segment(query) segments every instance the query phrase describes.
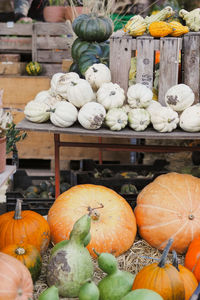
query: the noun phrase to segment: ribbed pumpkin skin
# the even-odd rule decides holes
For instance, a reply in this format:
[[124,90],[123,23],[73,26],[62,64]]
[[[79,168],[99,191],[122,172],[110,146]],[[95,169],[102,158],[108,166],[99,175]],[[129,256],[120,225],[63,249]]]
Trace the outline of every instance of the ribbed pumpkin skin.
[[177,37],[187,33],[189,32],[189,28],[187,26],[183,26],[180,22],[174,21],[173,21],[169,23],[173,28],[174,29],[171,34],[171,36]]
[[72,24],[72,27],[77,36],[81,39],[86,41],[93,42],[93,41],[100,42],[106,41],[111,35],[113,31],[113,24],[111,19],[106,17],[96,16],[88,14],[82,14],[75,19]]
[[184,286],[182,280],[180,279],[179,272],[172,265],[168,264],[167,264],[162,268],[158,267],[157,263],[152,263],[154,264],[148,265],[141,270],[136,276],[133,285],[132,290],[140,289],[144,289],[144,288],[152,290],[156,292],[162,296],[164,300],[185,300],[185,295]]
[[139,194],[137,198],[137,204],[135,210],[136,221],[139,229],[140,235],[152,246],[159,249],[163,249],[171,236],[174,240],[171,250],[173,249],[180,253],[186,252],[188,246],[192,240],[200,234],[200,216],[199,212],[200,204],[200,179],[188,174],[168,173],[157,177],[154,181],[146,186]]
[[50,231],[48,223],[41,215],[33,211],[26,210],[21,212],[22,219],[16,220],[13,218],[15,213],[14,211],[8,212],[0,215],[0,250],[10,244],[22,243],[31,244],[37,248],[40,253],[44,253],[48,247],[50,239]]
[[92,216],[91,229],[91,241],[87,247],[91,255],[94,256],[93,247],[98,253],[105,252],[113,253],[116,257],[129,249],[133,243],[135,238],[137,228],[134,214],[131,208],[125,199],[112,190],[103,186],[88,184],[81,185],[78,185],[71,188],[58,197],[50,209],[48,215],[48,220],[50,227],[52,240],[55,244],[65,239],[69,239],[69,234],[72,229],[73,225],[79,218],[87,213],[89,207],[91,208],[104,207],[94,210],[100,215],[96,219]]
[[173,32],[173,28],[170,24],[163,21],[155,21],[157,22],[152,22],[149,27],[149,32],[151,36],[156,37],[164,37],[172,33]]
[[4,253],[10,255],[15,258],[19,260],[22,263],[28,268],[31,274],[33,282],[39,277],[41,271],[42,263],[42,259],[39,252],[35,246],[28,244],[24,244],[18,245],[20,244],[15,244],[13,245],[9,245],[1,250]]
[[183,282],[185,290],[185,300],[189,300],[193,293],[197,287],[198,286],[198,282],[195,277],[193,273],[185,267],[181,265],[178,266],[180,271],[179,273]]
[[200,237],[196,237],[190,244],[185,256],[185,264],[184,262],[185,267],[192,271],[199,283],[200,281]]
[[22,263],[13,257],[4,253],[0,252],[0,300],[24,300],[33,299],[33,285],[30,272],[28,270]]

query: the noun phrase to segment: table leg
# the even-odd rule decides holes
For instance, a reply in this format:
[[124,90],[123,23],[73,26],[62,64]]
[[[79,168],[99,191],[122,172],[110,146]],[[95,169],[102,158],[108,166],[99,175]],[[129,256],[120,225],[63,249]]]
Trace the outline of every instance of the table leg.
[[54,134],[54,147],[55,163],[55,199],[59,196],[60,192],[60,157],[59,153],[60,143],[60,134]]
[[[99,148],[99,164],[102,164],[102,159],[103,161],[102,156],[102,150],[103,149]],[[102,137],[99,137],[98,140],[99,143],[102,143]]]

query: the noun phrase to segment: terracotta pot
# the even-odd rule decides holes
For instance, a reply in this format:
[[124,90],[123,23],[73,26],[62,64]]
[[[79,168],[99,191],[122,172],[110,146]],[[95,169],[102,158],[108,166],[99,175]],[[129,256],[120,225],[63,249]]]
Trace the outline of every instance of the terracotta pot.
[[65,7],[63,6],[46,6],[43,11],[44,20],[47,22],[65,22]]
[[4,138],[0,138],[0,173],[1,173],[5,170],[6,164],[6,137],[2,137]]
[[66,6],[65,9],[65,18],[66,20],[70,20],[72,23],[74,19],[78,16],[84,13],[86,13],[85,8],[81,6],[74,7],[68,6]]

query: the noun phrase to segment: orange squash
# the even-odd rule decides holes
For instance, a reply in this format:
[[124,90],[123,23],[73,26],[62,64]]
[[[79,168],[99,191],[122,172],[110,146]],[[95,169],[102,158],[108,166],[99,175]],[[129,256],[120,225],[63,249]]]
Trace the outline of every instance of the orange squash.
[[183,266],[179,264],[178,265],[178,260],[177,256],[176,251],[173,250],[173,265],[178,271],[182,281],[183,281],[185,292],[185,300],[189,300],[192,295],[196,289],[198,285],[198,282],[194,275],[190,270]]
[[156,37],[164,37],[172,33],[173,31],[173,27],[168,23],[164,21],[154,21],[156,22],[152,22],[149,26],[149,32],[151,36]]
[[48,215],[48,220],[50,227],[52,240],[55,244],[68,238],[74,224],[77,220],[88,212],[92,210],[91,219],[92,217],[91,228],[91,241],[87,247],[91,255],[95,256],[95,255],[92,249],[94,248],[98,253],[105,252],[113,253],[116,257],[130,248],[134,241],[136,233],[136,222],[134,214],[130,206],[124,198],[111,189],[98,185],[84,184],[82,185],[78,185],[71,188],[58,197],[50,209]]
[[181,279],[179,273],[176,269],[172,264],[166,264],[166,260],[169,249],[173,240],[170,239],[168,242],[166,247],[159,262],[160,263],[153,263],[146,266],[138,272],[133,283],[132,290],[141,289],[148,289],[152,290],[156,292],[162,296],[164,300],[185,300],[185,293],[183,281]]
[[139,194],[137,198],[137,204],[135,210],[136,221],[139,229],[140,234],[150,245],[159,249],[163,249],[165,246],[167,241],[172,237],[174,241],[172,248],[179,253],[185,253],[192,239],[200,234],[200,216],[199,212],[200,202],[200,179],[188,174],[168,173],[157,177],[154,181],[146,186]]
[[11,256],[4,253],[0,252],[0,300],[24,300],[33,299],[33,284],[30,272],[28,270],[20,261]]
[[37,248],[40,253],[44,253],[48,247],[50,239],[50,231],[48,223],[41,215],[33,211],[29,210],[21,211],[21,201],[18,198],[15,211],[8,212],[0,215],[0,250],[10,244],[22,243],[31,244]]
[[185,258],[185,264],[184,262],[185,267],[192,271],[196,278],[197,278],[198,282],[200,282],[200,236],[199,236],[193,240],[190,244],[186,253]]
[[4,253],[12,256],[22,262],[29,270],[31,274],[33,282],[35,282],[38,278],[40,274],[42,265],[42,259],[39,252],[35,246],[28,244],[12,244],[7,246],[1,250]]

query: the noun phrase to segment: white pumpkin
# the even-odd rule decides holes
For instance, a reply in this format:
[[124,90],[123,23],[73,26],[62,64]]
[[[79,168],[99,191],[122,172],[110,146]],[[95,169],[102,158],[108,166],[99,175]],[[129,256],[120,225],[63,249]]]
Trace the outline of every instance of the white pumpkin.
[[68,99],[67,92],[67,88],[68,84],[71,80],[78,79],[79,79],[79,75],[77,73],[73,72],[68,72],[70,73],[58,73],[54,74],[51,80],[51,92],[54,96],[58,95],[62,98],[67,100]]
[[95,95],[89,83],[89,82],[84,79],[75,79],[77,80],[73,80],[68,83],[68,101],[78,108],[80,108],[85,104],[87,103],[95,100]]
[[118,84],[110,82],[111,83],[103,83],[99,89],[98,90],[96,95],[97,97],[97,102],[101,104],[108,110],[112,108],[115,108],[122,107],[124,103],[125,99],[125,95],[124,91]]
[[185,131],[190,132],[199,132],[200,130],[200,103],[199,102],[198,104],[191,106],[185,109],[180,116],[180,120],[179,124],[181,128]]
[[54,97],[51,95],[49,90],[45,90],[40,92],[35,96],[34,101],[42,103],[46,103],[50,108],[54,106],[59,100],[58,98]]
[[127,104],[126,104],[122,106],[122,108],[127,114],[131,111],[131,107]]
[[105,119],[105,123],[111,130],[115,131],[119,131],[125,127],[127,125],[128,121],[128,117],[126,112],[121,108],[111,108],[107,113]]
[[32,122],[39,123],[46,122],[48,119],[49,121],[50,114],[49,109],[49,105],[48,105],[45,103],[39,102],[32,100],[27,103],[24,109],[24,112],[26,119]]
[[68,127],[72,125],[76,122],[78,115],[78,111],[76,107],[72,104],[66,101],[59,101],[61,102],[57,102],[53,108],[50,114],[50,119],[52,123],[56,126],[61,127]]
[[173,110],[169,107],[168,107],[160,106],[162,107],[157,107],[157,108],[153,113],[153,111],[150,113],[151,117],[151,122],[153,126],[154,129],[160,132],[170,132],[177,128],[179,121],[178,113]]
[[134,108],[136,109],[132,109],[128,114],[128,121],[129,125],[133,130],[138,131],[143,131],[147,128],[150,123],[150,114],[147,110],[140,108]]
[[85,104],[84,104],[80,110],[79,111],[78,116],[78,120],[79,122],[84,128],[93,130],[98,129],[101,127],[103,122],[106,115],[106,111],[104,107],[100,104],[95,102],[90,102]]
[[151,100],[149,105],[146,109],[150,114],[153,113],[158,109],[162,107],[162,106],[159,102],[155,100]]
[[127,95],[128,99],[127,100],[128,103],[131,108],[144,108],[148,107],[153,97],[153,94],[151,90],[143,84],[138,83],[134,85],[133,85],[128,88]]
[[88,68],[86,72],[85,73],[85,78],[90,84],[94,91],[96,91],[100,88],[103,83],[106,83],[111,82],[111,74],[110,69],[104,64],[100,63],[98,64],[94,64]]
[[182,84],[178,84],[173,86],[166,92],[165,97],[165,101],[166,105],[170,107],[174,110],[178,112],[185,110],[185,109],[193,104],[195,99],[195,96],[192,90],[188,85]]

